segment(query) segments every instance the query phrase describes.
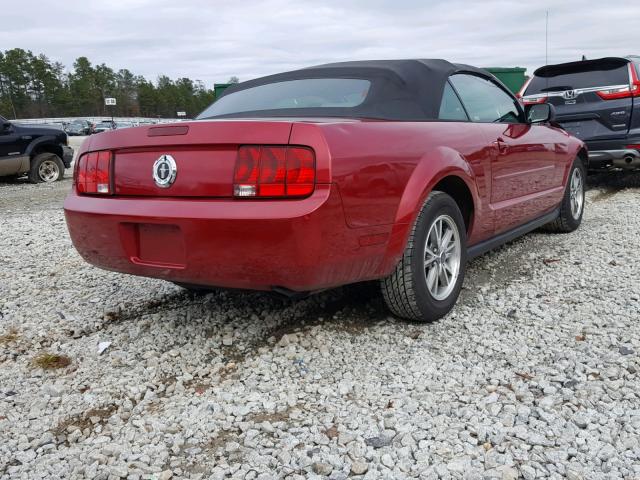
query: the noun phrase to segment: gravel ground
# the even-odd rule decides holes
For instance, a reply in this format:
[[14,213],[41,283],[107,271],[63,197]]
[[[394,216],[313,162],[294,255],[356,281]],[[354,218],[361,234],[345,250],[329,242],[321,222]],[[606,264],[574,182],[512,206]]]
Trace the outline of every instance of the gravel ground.
[[61,203],[71,181],[47,185],[0,182],[0,478],[259,478],[497,478],[640,479],[640,299],[638,291],[640,260],[640,175],[603,175],[592,179],[582,228],[570,235],[533,233],[471,263],[460,302],[451,315],[433,324],[422,325],[392,319],[376,297],[358,296],[343,288],[294,303],[259,293],[216,292],[197,296],[164,282],[102,271],[83,262],[67,238]]

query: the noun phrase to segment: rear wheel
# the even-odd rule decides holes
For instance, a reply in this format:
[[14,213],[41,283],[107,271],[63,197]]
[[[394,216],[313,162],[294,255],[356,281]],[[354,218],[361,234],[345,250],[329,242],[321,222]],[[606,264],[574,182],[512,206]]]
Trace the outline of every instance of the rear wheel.
[[562,202],[560,206],[560,213],[557,219],[544,226],[547,231],[566,233],[571,232],[577,229],[581,223],[584,210],[585,198],[585,185],[586,171],[581,161],[578,157],[574,162],[571,169]]
[[35,183],[41,183],[39,182],[50,183],[63,179],[65,168],[63,162],[56,154],[46,152],[36,155],[32,160],[28,177],[30,182]]
[[446,193],[434,191],[429,196],[423,206],[411,233],[403,256],[392,274],[381,281],[383,296],[390,310],[396,315],[403,318],[420,321],[433,321],[446,315],[453,307],[457,301],[465,274],[467,257],[466,232],[462,215],[455,201]]

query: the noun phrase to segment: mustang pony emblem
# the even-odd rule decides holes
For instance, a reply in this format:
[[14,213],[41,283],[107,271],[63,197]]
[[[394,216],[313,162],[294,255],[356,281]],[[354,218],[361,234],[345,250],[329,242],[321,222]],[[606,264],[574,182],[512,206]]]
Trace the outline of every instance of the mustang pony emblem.
[[174,158],[170,155],[162,155],[153,163],[153,178],[157,186],[163,188],[169,188],[174,182],[177,175],[177,167]]

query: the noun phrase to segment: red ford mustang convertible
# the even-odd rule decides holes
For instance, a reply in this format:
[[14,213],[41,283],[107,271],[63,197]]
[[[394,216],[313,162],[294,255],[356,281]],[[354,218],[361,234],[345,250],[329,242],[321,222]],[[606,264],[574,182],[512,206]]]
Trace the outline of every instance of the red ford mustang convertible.
[[64,204],[69,231],[75,247],[88,262],[105,269],[168,280],[188,288],[217,287],[265,290],[294,295],[378,278],[388,307],[399,317],[428,321],[444,316],[456,304],[468,259],[543,225],[553,230],[567,232],[577,229],[583,215],[585,174],[588,158],[584,144],[553,124],[553,109],[545,103],[524,108],[500,82],[483,70],[442,60],[396,60],[330,64],[256,79],[230,88],[195,121],[106,132],[87,139],[79,152],[72,191]]

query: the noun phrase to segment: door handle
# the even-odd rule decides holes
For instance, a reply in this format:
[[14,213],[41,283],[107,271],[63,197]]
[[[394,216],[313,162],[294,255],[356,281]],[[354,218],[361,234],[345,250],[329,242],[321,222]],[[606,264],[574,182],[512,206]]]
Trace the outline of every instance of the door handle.
[[497,147],[500,154],[506,154],[509,148],[509,146],[502,138],[498,138],[494,143]]

